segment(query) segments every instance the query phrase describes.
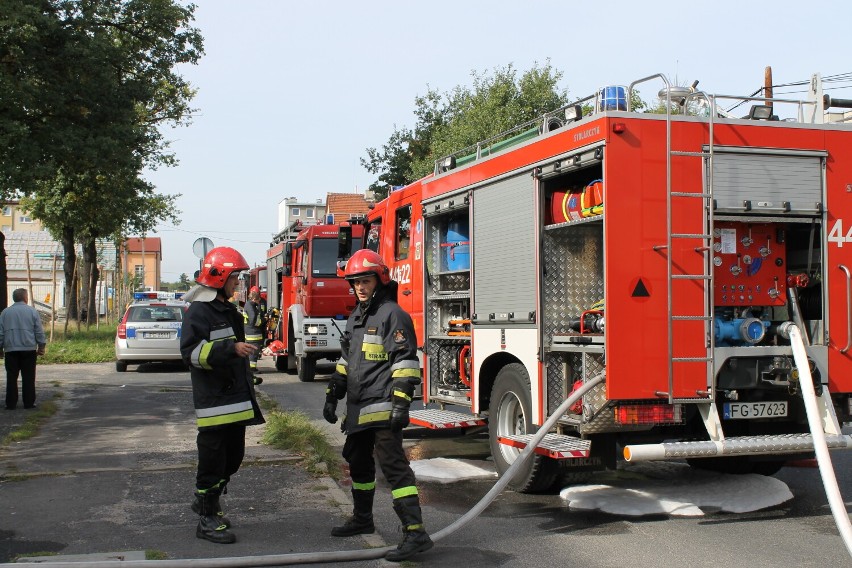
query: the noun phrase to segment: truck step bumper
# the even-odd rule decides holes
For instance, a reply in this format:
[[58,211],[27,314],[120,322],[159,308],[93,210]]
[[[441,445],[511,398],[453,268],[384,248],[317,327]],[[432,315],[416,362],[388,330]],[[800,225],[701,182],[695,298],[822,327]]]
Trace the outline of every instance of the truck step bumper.
[[[627,462],[669,459],[702,458],[706,457],[781,454],[792,454],[813,451],[813,436],[809,434],[795,434],[731,437],[719,442],[707,441],[672,442],[657,444],[629,445],[624,448],[624,457]],[[852,449],[852,435],[825,435],[828,449]]]
[[417,426],[433,429],[467,428],[471,427],[482,426],[486,424],[485,420],[471,415],[452,411],[436,409],[426,409],[422,410],[410,411],[409,415],[411,424]]
[[[590,454],[591,441],[570,436],[553,433],[548,433],[534,450],[535,453],[555,459],[587,458]],[[525,434],[497,437],[500,443],[521,449],[525,448],[533,438],[534,434]]]

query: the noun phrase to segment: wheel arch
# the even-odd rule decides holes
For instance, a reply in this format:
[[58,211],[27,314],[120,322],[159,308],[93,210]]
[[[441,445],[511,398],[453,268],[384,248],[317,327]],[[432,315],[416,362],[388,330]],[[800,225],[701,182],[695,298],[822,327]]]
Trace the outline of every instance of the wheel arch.
[[479,392],[478,398],[481,412],[490,408],[491,396],[496,379],[501,369],[510,364],[515,363],[523,364],[521,360],[512,354],[504,352],[499,352],[491,355],[484,360],[479,372],[478,382]]

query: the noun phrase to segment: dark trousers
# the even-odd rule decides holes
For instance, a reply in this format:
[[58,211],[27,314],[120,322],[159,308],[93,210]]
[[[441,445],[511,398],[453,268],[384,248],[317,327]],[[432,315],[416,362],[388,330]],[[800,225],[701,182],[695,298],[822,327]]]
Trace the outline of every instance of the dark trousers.
[[392,490],[415,485],[415,476],[405,455],[402,443],[402,431],[394,433],[388,428],[373,428],[347,435],[342,454],[350,466],[350,475],[354,483],[369,483],[375,480],[375,460],[378,460],[385,478],[391,486]]
[[260,357],[261,351],[263,347],[263,341],[248,341],[247,339],[247,343],[256,347],[257,351],[249,355],[250,370],[253,372],[257,372],[257,362]]
[[5,365],[7,377],[6,390],[6,399],[5,403],[7,408],[15,408],[18,400],[18,389],[17,385],[19,373],[22,380],[23,405],[26,409],[34,406],[36,398],[35,385],[37,353],[33,351],[5,351]]
[[217,486],[221,489],[239,469],[245,453],[245,425],[227,425],[219,428],[199,431],[197,436],[198,464],[196,483],[196,488],[200,490],[206,490]]

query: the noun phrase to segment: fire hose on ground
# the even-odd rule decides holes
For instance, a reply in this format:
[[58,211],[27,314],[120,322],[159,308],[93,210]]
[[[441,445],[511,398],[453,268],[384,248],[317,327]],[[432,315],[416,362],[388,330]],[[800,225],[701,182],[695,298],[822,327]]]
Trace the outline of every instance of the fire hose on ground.
[[[392,547],[383,548],[242,557],[145,561],[109,561],[85,563],[75,562],[47,562],[38,564],[44,568],[80,568],[85,566],[112,568],[137,566],[141,568],[186,568],[190,567],[223,568],[258,567],[359,561],[383,558]],[[790,334],[796,366],[802,371],[801,381],[806,411],[813,438],[819,469],[834,518],[848,551],[852,556],[852,528],[837,483],[829,456],[803,341],[797,327]],[[431,535],[432,541],[437,542],[454,533],[482,513],[507,486],[562,415],[589,390],[604,380],[606,374],[600,373],[571,394],[549,417],[509,468],[479,502],[453,523]]]
[[827,446],[820,413],[817,406],[815,391],[803,339],[797,326],[792,326],[790,330],[790,338],[796,367],[800,370],[800,381],[807,416],[820,473],[828,501],[837,527],[846,547],[848,553],[852,556],[852,526],[842,497],[840,493],[836,478]]
[[[139,561],[58,562],[44,562],[38,564],[40,568],[82,568],[88,566],[95,568],[130,568],[135,566],[141,568],[232,568],[278,566],[359,561],[383,558],[393,547],[342,551],[317,552],[241,557]],[[464,526],[476,517],[503,491],[548,432],[575,401],[579,400],[586,392],[604,380],[605,374],[600,373],[571,394],[548,419],[540,428],[528,445],[484,497],[465,514],[448,526],[431,535],[433,541],[438,542]]]

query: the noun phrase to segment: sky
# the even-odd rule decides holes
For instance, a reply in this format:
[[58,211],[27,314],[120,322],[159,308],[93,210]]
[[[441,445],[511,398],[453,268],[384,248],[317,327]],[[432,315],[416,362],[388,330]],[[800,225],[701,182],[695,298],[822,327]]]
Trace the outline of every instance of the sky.
[[[622,464],[618,471],[596,473],[595,480],[605,480],[609,483],[571,485],[560,490],[560,496],[565,506],[572,510],[599,511],[615,515],[635,517],[664,514],[676,517],[699,517],[705,515],[705,510],[744,513],[771,507],[792,499],[793,495],[786,483],[774,477],[755,474],[733,475],[694,469],[682,462],[650,462],[637,464]],[[424,482],[450,483],[470,479],[497,479],[492,461],[437,458],[411,461],[411,466],[418,480]]]
[[[846,1],[824,0],[817,9],[791,0],[757,3],[724,0],[702,4],[652,4],[616,0],[580,3],[567,0],[482,0],[413,2],[405,0],[330,1],[294,2],[286,0],[198,0],[195,25],[202,31],[206,54],[197,65],[178,69],[198,91],[192,106],[197,109],[190,127],[163,130],[180,165],[145,173],[161,194],[177,195],[180,224],[162,223],[152,235],[163,239],[162,279],[171,283],[199,268],[192,245],[201,236],[241,251],[251,266],[265,264],[266,250],[278,227],[278,203],[289,196],[308,201],[324,200],[327,193],[363,192],[376,179],[359,164],[368,147],[382,147],[396,127],[414,127],[414,100],[431,88],[445,93],[460,85],[472,86],[471,72],[486,73],[512,64],[519,73],[548,62],[564,74],[561,84],[575,100],[592,94],[604,85],[623,84],[660,72],[681,86],[700,80],[699,88],[711,93],[749,95],[763,85],[765,67],[771,66],[775,84],[807,80],[816,71],[826,76],[852,72],[847,43],[850,28]],[[852,99],[852,89],[829,91],[832,96]]]

